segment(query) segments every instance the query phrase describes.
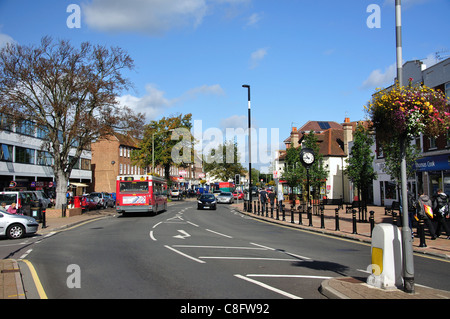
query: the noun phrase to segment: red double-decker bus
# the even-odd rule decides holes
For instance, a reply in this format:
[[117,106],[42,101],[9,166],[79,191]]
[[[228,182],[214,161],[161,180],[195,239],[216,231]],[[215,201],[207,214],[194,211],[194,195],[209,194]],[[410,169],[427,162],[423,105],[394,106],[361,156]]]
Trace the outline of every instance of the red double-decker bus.
[[152,213],[156,214],[167,209],[167,183],[163,178],[150,175],[131,175],[129,176],[118,176],[116,183],[116,211],[123,214],[135,212],[142,213]]

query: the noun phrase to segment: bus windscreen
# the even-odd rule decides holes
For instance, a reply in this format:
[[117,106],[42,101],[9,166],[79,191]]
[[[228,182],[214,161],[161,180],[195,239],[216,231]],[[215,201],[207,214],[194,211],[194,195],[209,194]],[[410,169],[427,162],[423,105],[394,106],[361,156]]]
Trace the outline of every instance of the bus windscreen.
[[149,189],[149,185],[148,181],[144,181],[146,182],[120,182],[120,193],[148,193]]

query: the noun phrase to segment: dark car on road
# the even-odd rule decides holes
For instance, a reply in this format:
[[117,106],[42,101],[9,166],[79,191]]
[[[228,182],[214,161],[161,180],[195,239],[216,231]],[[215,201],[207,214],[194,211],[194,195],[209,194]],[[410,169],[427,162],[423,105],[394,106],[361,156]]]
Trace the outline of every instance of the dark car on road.
[[215,210],[217,206],[216,205],[216,197],[212,194],[204,194],[200,196],[198,200],[198,204],[197,209],[204,209],[206,208]]

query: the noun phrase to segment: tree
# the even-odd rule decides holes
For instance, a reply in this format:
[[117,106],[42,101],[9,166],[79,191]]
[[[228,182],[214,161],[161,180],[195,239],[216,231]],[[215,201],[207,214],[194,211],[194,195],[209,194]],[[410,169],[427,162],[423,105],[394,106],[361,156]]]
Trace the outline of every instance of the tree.
[[304,141],[301,145],[305,148],[309,148],[313,149],[315,156],[315,160],[313,164],[309,169],[310,179],[310,184],[316,192],[312,193],[317,196],[314,197],[318,198],[320,188],[324,183],[328,175],[328,171],[323,167],[323,156],[318,149],[320,149],[319,142],[315,133],[312,131],[306,135]]
[[369,132],[363,125],[359,123],[356,128],[353,146],[350,152],[349,157],[346,161],[348,165],[344,172],[357,187],[358,191],[358,199],[361,200],[361,191],[363,191],[363,200],[367,197],[366,191],[376,177],[377,175],[372,164],[374,159],[374,155],[372,155],[371,148],[374,142],[373,138],[369,133]]
[[[141,114],[136,115],[128,108],[119,106],[116,97],[121,90],[129,88],[130,83],[122,74],[122,70],[130,70],[134,68],[133,61],[121,48],[110,48],[85,42],[77,49],[67,41],[62,40],[55,42],[49,37],[43,37],[39,46],[25,46],[17,44],[9,44],[0,50],[0,113],[18,123],[22,121],[30,121],[45,134],[42,150],[50,152],[53,157],[53,166],[56,182],[56,207],[60,208],[65,199],[69,177],[83,150],[89,149],[91,142],[109,134],[115,129],[137,128],[144,122]],[[74,150],[73,157],[68,154]]]
[[236,142],[227,141],[223,145],[221,144],[211,150],[204,160],[203,163],[203,167],[204,171],[214,177],[218,178],[219,180],[226,181],[234,179],[236,174],[245,175],[247,171],[240,162],[240,157],[238,151],[238,146]]
[[[132,152],[132,161],[142,167],[147,167],[152,166],[153,169],[159,165],[163,166],[166,180],[170,181],[170,166],[186,167],[189,163],[193,163],[194,155],[193,140],[190,131],[192,127],[192,113],[184,115],[180,114],[176,116],[168,117],[164,117],[157,121],[153,120],[149,124],[145,125],[143,138],[140,144],[140,148]],[[180,142],[178,135],[183,135]]]

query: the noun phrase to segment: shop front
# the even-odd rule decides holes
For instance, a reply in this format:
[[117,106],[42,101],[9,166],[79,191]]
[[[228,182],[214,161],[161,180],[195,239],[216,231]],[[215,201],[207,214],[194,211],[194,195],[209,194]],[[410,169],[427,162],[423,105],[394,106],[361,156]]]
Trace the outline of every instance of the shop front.
[[417,173],[418,189],[420,190],[424,190],[427,194],[432,196],[436,193],[438,189],[442,189],[446,194],[450,195],[450,153],[432,156],[428,156],[417,160],[415,164],[415,168]]

